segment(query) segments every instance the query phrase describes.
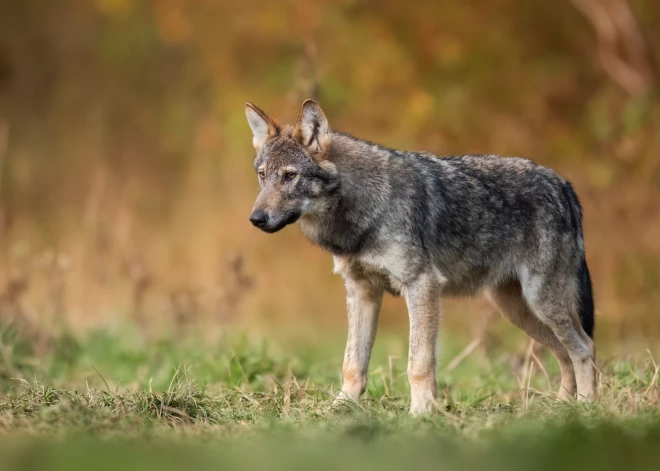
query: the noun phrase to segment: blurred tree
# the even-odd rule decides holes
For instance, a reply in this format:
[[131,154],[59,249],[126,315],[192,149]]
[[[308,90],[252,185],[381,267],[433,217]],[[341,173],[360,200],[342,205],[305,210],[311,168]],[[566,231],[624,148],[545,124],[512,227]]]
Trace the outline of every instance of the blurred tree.
[[[155,0],[23,0],[3,2],[0,17],[0,129],[7,129],[0,175],[0,198],[5,230],[0,246],[4,258],[0,279],[12,280],[15,273],[32,273],[29,297],[44,313],[56,302],[46,293],[61,292],[74,312],[123,311],[162,312],[171,308],[172,293],[199,293],[200,299],[185,303],[200,312],[217,310],[217,294],[223,278],[217,274],[230,252],[244,252],[246,274],[257,265],[260,274],[244,311],[303,313],[327,299],[319,315],[331,316],[342,309],[343,300],[316,285],[330,276],[326,258],[301,241],[294,230],[270,239],[267,251],[245,220],[256,188],[250,161],[252,151],[242,105],[252,100],[285,121],[293,120],[304,97],[320,99],[333,127],[394,147],[425,149],[439,154],[492,152],[527,156],[556,168],[574,181],[585,205],[587,240],[600,306],[614,319],[636,292],[649,293],[636,276],[632,286],[616,290],[620,273],[648,273],[629,268],[645,257],[660,263],[660,150],[657,52],[660,48],[660,3],[646,0],[574,0],[570,3],[533,0],[444,1],[344,0],[279,1]],[[47,248],[65,255],[71,267],[56,290],[46,273],[37,273],[31,258]],[[293,250],[304,253],[296,263],[288,254]],[[304,294],[290,292],[296,284]]]

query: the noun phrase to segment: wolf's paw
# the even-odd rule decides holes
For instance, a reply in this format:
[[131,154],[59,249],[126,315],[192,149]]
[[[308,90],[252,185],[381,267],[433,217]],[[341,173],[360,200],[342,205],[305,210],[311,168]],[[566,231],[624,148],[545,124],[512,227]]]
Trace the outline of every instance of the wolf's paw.
[[333,401],[331,406],[332,410],[337,411],[345,411],[359,409],[359,402],[355,399],[349,395],[342,391],[341,391]]
[[435,409],[435,400],[427,400],[425,401],[412,401],[410,409],[409,414],[414,417],[419,417],[431,415]]

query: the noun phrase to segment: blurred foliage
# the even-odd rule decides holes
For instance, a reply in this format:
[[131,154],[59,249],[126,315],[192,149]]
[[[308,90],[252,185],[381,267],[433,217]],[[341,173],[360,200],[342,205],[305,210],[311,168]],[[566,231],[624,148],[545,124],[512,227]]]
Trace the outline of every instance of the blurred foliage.
[[[284,121],[293,120],[304,97],[318,97],[334,128],[395,147],[422,149],[441,154],[483,152],[526,156],[557,169],[574,182],[585,208],[587,249],[596,289],[599,317],[623,329],[660,333],[658,272],[660,267],[660,113],[656,75],[647,90],[632,96],[616,84],[599,65],[595,31],[571,2],[517,0],[405,2],[365,0],[311,1],[60,0],[52,2],[25,0],[1,4],[0,27],[0,315],[18,317],[33,325],[65,319],[82,326],[133,315],[144,325],[210,320],[215,325],[230,319],[257,319],[267,326],[288,317],[298,323],[343,323],[343,291],[340,281],[331,277],[329,257],[305,242],[294,228],[270,237],[253,230],[246,220],[257,190],[251,162],[253,152],[243,110],[246,99],[255,102]],[[657,71],[660,42],[660,5],[650,0],[629,1]],[[404,322],[401,304],[386,303],[384,322]]]
[[495,471],[575,469],[596,466],[604,471],[625,469],[645,471],[656,469],[659,454],[656,444],[660,433],[657,423],[642,423],[634,432],[619,424],[600,423],[589,427],[571,422],[567,424],[543,424],[547,427],[534,433],[520,427],[502,436],[492,433],[485,439],[461,442],[446,433],[427,438],[412,430],[395,437],[388,425],[359,424],[346,426],[335,436],[324,430],[313,436],[295,437],[287,430],[237,444],[234,437],[220,443],[215,440],[200,441],[198,434],[185,435],[185,444],[169,439],[155,440],[151,437],[128,440],[122,437],[109,440],[97,440],[81,432],[59,440],[34,439],[13,440],[2,448],[6,470],[38,469],[58,471],[131,469],[168,471],[192,469],[201,470],[231,469],[240,470],[267,469],[306,470],[312,468],[320,471],[337,469],[358,470],[363,469],[398,470],[410,465],[419,470],[468,470],[485,468]]

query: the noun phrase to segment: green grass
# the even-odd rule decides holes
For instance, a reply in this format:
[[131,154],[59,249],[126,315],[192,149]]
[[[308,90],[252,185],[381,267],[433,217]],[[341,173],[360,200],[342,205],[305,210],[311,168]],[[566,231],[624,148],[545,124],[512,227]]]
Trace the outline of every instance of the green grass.
[[[144,340],[131,329],[98,331],[78,338],[67,334],[51,339],[37,354],[33,339],[23,338],[14,328],[0,327],[0,469],[164,469],[312,469],[361,468],[400,469],[412,466],[424,469],[552,469],[590,466],[606,469],[656,469],[660,454],[660,387],[657,367],[651,355],[600,360],[600,400],[597,404],[557,403],[554,396],[558,381],[558,367],[550,355],[538,351],[541,369],[521,339],[495,331],[484,350],[478,349],[451,371],[440,365],[438,410],[430,417],[415,419],[408,416],[409,394],[405,371],[406,336],[383,335],[376,343],[367,392],[359,405],[332,407],[332,399],[340,386],[341,338],[332,336],[313,345],[267,342],[246,336],[223,340],[216,345],[201,345],[194,337]],[[446,339],[442,354],[444,366],[466,345],[467,341]]]

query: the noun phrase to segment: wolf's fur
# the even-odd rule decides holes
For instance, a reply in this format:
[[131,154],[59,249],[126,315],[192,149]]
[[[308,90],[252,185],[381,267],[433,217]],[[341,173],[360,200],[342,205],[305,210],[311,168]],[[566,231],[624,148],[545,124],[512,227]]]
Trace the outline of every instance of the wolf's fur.
[[396,151],[330,129],[322,110],[313,101],[304,102],[296,127],[282,126],[252,104],[246,108],[257,152],[255,163],[261,186],[251,220],[266,232],[274,232],[297,220],[306,238],[334,255],[335,269],[345,280],[348,305],[348,338],[343,369],[344,380],[341,397],[357,400],[366,388],[368,364],[376,332],[379,311],[384,291],[405,297],[410,318],[409,374],[412,414],[431,411],[436,393],[436,341],[441,296],[473,295],[484,291],[510,321],[555,353],[563,373],[559,397],[591,400],[596,398],[593,298],[585,257],[580,205],[571,184],[553,171],[522,158],[504,158],[492,155],[470,155],[441,158],[426,153]]

